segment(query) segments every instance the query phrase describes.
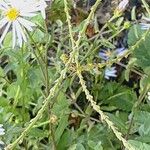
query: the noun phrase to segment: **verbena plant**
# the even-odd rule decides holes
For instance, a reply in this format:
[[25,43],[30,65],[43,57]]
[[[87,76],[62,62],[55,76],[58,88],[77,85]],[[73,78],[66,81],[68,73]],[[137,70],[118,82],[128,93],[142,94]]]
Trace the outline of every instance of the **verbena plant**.
[[[19,23],[24,26],[23,30],[19,30],[17,23],[6,31],[5,38],[0,40],[2,45],[1,49],[0,86],[1,95],[0,100],[0,146],[6,150],[15,149],[33,149],[84,150],[115,150],[119,149],[136,150],[150,150],[150,114],[149,99],[147,95],[150,87],[150,64],[149,60],[150,56],[149,45],[149,24],[145,23],[141,25],[136,17],[136,7],[132,8],[130,21],[127,21],[124,15],[124,10],[129,2],[124,0],[116,7],[112,16],[104,25],[99,27],[96,17],[96,11],[102,4],[101,0],[97,0],[91,8],[89,14],[85,14],[80,10],[78,10],[83,19],[76,18],[76,22],[73,21],[72,10],[74,5],[74,1],[60,0],[54,0],[48,8],[44,0],[42,5],[34,1],[26,1],[25,4],[29,4],[35,16],[31,14],[28,17],[30,22]],[[19,15],[17,10],[11,8],[7,13],[3,14],[1,9],[1,14],[10,19],[7,25],[0,23],[7,29],[9,22],[15,22]],[[116,44],[123,33],[127,33],[126,45],[121,45]],[[148,4],[143,0],[140,2],[144,9],[145,16],[150,14]],[[43,13],[47,7],[47,20]],[[16,41],[14,37],[12,42],[12,35],[16,36],[20,40]],[[0,3],[0,8],[5,5],[4,4]],[[27,38],[23,37],[25,32]],[[8,1],[4,1],[9,5]],[[3,36],[6,29],[2,33]]]

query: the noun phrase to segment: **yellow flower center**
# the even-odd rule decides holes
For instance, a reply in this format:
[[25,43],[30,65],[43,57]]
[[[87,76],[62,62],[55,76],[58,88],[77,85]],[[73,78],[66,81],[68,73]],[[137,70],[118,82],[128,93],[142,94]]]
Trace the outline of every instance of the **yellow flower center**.
[[110,57],[112,54],[113,53],[109,50],[108,50],[105,52],[106,56]]
[[15,8],[10,8],[6,13],[7,18],[11,21],[12,21],[16,20],[19,15],[19,11]]

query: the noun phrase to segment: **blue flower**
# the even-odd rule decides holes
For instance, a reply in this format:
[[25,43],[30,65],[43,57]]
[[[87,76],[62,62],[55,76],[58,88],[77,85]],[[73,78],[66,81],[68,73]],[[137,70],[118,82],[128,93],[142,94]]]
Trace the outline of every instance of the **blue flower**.
[[115,50],[117,58],[119,55],[119,57],[124,55],[126,53],[127,49],[124,47],[120,48],[118,48]]
[[116,76],[117,71],[115,67],[108,67],[110,68],[106,68],[105,71],[105,78],[109,80],[111,76],[112,77],[116,77],[117,75]]
[[108,50],[101,50],[99,53],[99,57],[104,60],[106,61],[110,59],[111,58],[123,56],[127,50],[125,47],[120,47],[122,48],[118,48],[114,51]]
[[104,60],[108,60],[111,56],[112,55],[112,51],[108,50],[101,50],[99,53],[99,57]]

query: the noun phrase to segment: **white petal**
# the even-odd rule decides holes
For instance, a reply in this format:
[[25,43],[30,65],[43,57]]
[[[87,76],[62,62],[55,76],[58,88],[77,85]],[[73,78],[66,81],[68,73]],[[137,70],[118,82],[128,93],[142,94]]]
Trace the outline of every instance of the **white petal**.
[[44,19],[46,19],[46,15],[45,10],[41,10],[41,14]]
[[24,41],[26,42],[26,40],[27,42],[26,37],[23,31],[21,26],[17,20],[18,26],[17,24],[18,28],[18,29],[20,32]]
[[0,39],[0,46],[5,37],[11,25],[11,22],[8,22],[8,23]]
[[18,22],[24,26],[27,30],[32,31],[33,30],[32,27],[37,25],[35,25],[35,24],[31,22],[20,17],[18,18]]
[[27,17],[33,17],[37,15],[36,13],[26,12],[22,12],[21,10],[20,15],[20,16]]
[[18,28],[18,24],[15,22],[14,22],[17,35],[18,39],[19,46],[21,47],[22,45],[22,36]]
[[4,27],[8,22],[9,21],[5,18],[4,17],[1,21],[0,19],[0,28]]
[[8,4],[3,1],[0,1],[0,8],[3,10],[7,10],[9,8]]
[[12,26],[12,30],[13,34],[12,32],[13,36],[13,42],[12,46],[14,49],[16,42],[16,31],[15,22],[13,22]]

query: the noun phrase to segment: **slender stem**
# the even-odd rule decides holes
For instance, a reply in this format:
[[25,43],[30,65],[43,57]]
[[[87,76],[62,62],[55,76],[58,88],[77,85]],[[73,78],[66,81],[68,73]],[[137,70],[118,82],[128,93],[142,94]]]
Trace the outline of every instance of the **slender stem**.
[[99,33],[100,35],[104,30],[105,29],[106,29],[108,25],[108,23],[112,22],[114,19],[118,18],[118,16],[114,15],[108,20],[108,21],[101,29]]
[[[129,69],[132,71],[130,72],[133,72],[142,77],[143,75],[144,74],[138,71],[133,68]],[[115,63],[119,65],[120,65],[120,66],[125,68],[126,70],[127,68],[127,66],[120,62]]]
[[[45,81],[46,93],[46,97],[48,97],[50,90],[49,76],[48,69],[47,55],[48,51],[47,53],[48,48],[47,46],[47,49],[45,51]],[[51,123],[52,122],[49,122],[49,128],[51,137],[52,137],[53,149],[56,150],[56,146],[55,137],[53,126]],[[51,103],[49,102],[47,109],[48,111],[47,110],[49,118],[50,121],[51,114]],[[49,138],[49,143],[51,139],[51,138]]]

